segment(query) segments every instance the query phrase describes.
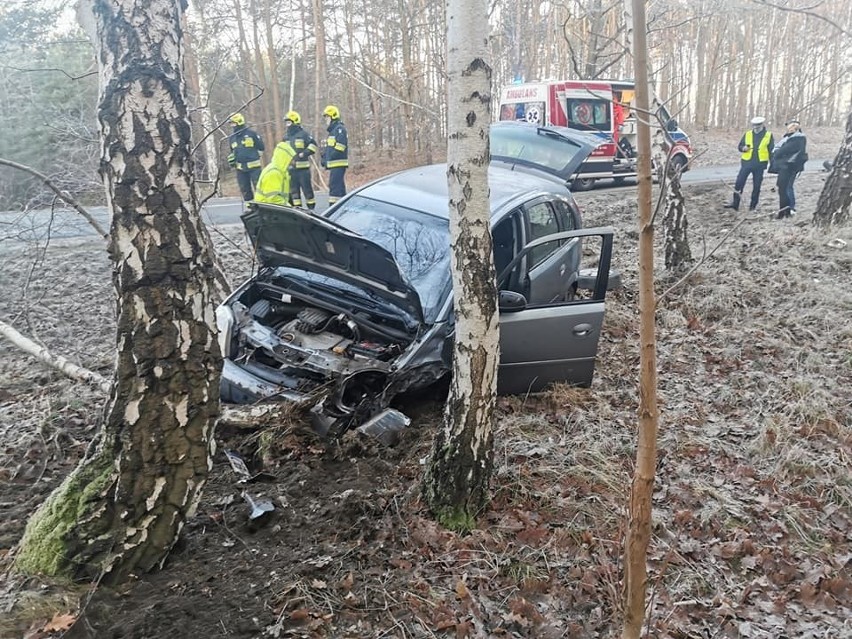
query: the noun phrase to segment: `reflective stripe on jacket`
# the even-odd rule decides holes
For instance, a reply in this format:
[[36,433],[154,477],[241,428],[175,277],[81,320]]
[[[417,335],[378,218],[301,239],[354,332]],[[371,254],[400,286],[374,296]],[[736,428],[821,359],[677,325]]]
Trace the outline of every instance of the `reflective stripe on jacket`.
[[326,141],[326,146],[324,150],[324,158],[326,168],[333,168],[348,167],[348,141],[346,128],[340,120],[333,120],[327,129],[329,134]]
[[289,169],[296,154],[291,144],[285,140],[276,145],[271,162],[262,170],[255,189],[254,201],[278,204],[289,204],[290,179]]
[[261,153],[265,148],[262,140],[256,132],[247,127],[242,127],[229,136],[229,145],[235,161],[234,165],[237,170],[245,171],[262,167]]
[[[764,163],[769,161],[770,155],[770,143],[772,139],[772,134],[767,130],[765,130],[757,148],[757,157],[758,161]],[[741,160],[749,161],[753,159],[754,147],[754,131],[750,129],[745,133],[744,142],[748,149],[741,154]]]
[[310,168],[310,155],[313,155],[318,149],[316,142],[308,132],[299,125],[293,124],[288,127],[285,136],[285,140],[289,142],[293,147],[297,155],[296,161],[293,166],[297,169],[306,169]]

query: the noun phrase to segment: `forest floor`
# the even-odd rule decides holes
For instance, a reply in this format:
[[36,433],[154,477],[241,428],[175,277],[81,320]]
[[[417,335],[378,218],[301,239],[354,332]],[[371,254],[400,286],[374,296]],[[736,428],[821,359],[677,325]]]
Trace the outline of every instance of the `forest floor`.
[[[622,272],[624,287],[609,296],[594,385],[588,390],[558,386],[538,396],[500,398],[497,411],[492,501],[477,530],[463,537],[444,531],[430,520],[419,495],[425,460],[441,416],[441,391],[405,399],[399,407],[414,419],[398,445],[390,448],[353,434],[328,444],[290,423],[265,433],[219,430],[214,467],[200,507],[163,569],[113,589],[84,586],[72,593],[49,582],[6,574],[0,588],[0,637],[134,638],[205,637],[415,638],[512,637],[616,637],[621,617],[622,538],[635,449],[638,396],[637,233],[635,187],[577,194],[586,224],[616,227],[614,266]],[[657,237],[657,290],[662,296],[656,318],[661,428],[649,560],[649,635],[674,638],[842,638],[852,633],[852,227],[820,231],[809,224],[825,173],[805,173],[797,180],[798,216],[773,220],[777,197],[768,178],[757,215],[723,211],[733,180],[685,187],[691,249],[700,266],[680,284],[662,270],[662,239]],[[83,455],[104,404],[104,395],[42,367],[0,342],[0,562],[8,564],[27,518]],[[58,353],[109,377],[113,358],[114,306],[107,255],[98,241],[79,239],[38,247],[0,246],[0,317]],[[263,527],[251,527],[224,449],[239,451],[255,470],[264,469],[272,479],[249,485],[252,495],[270,498],[277,508]],[[240,230],[231,226],[212,236],[235,282],[249,269]],[[706,163],[734,164],[737,132],[707,142]],[[834,156],[826,133],[826,151],[811,149],[811,158]]]

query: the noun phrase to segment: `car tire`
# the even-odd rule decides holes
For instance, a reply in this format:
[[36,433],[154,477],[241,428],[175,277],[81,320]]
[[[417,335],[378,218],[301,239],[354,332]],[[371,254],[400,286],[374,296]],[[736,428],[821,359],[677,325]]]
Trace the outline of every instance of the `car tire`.
[[[578,274],[578,278],[577,287],[581,289],[593,290],[597,279],[598,270],[595,268],[590,268],[586,269],[581,269]],[[620,272],[615,269],[610,269],[607,288],[608,291],[619,290],[622,286],[622,280]]]
[[596,178],[577,178],[571,181],[571,190],[579,192],[587,191],[593,188],[596,181]]
[[672,171],[678,169],[682,172],[684,171],[687,164],[687,158],[682,155],[676,155],[670,159],[669,165]]

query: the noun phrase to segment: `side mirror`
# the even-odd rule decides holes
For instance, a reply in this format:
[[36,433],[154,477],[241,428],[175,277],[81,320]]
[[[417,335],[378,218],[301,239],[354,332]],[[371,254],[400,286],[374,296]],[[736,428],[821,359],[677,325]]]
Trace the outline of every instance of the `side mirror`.
[[679,130],[678,129],[678,123],[676,119],[672,118],[667,122],[666,129],[671,132]]
[[498,303],[500,312],[517,312],[525,309],[527,305],[527,300],[522,294],[507,290],[499,290]]

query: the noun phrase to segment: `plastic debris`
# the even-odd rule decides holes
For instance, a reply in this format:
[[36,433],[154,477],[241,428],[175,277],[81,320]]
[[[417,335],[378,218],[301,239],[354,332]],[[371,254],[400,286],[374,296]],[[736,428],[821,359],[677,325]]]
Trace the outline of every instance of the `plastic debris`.
[[358,432],[371,436],[377,439],[382,443],[386,445],[391,446],[397,443],[399,439],[399,433],[411,424],[411,420],[409,417],[397,410],[391,408],[387,408],[370,419],[357,428]]
[[256,523],[275,509],[275,507],[271,501],[267,499],[254,499],[248,492],[244,491],[240,494],[252,510],[251,511],[248,517],[250,522]]

